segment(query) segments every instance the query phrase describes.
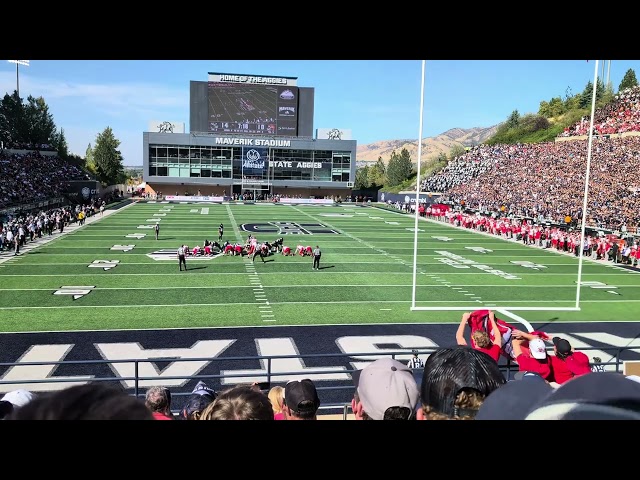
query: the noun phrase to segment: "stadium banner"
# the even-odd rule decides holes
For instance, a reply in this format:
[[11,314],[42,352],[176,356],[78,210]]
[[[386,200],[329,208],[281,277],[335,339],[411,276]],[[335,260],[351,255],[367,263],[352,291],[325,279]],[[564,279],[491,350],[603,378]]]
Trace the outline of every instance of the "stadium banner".
[[[403,203],[415,203],[416,199],[416,193],[398,194],[378,191],[378,202],[390,203],[394,203],[398,202]],[[441,195],[435,195],[425,192],[420,194],[420,203],[430,204],[437,200]]]
[[170,195],[166,195],[162,198],[167,201],[178,201],[201,202],[223,202],[226,198],[222,196],[182,196]]
[[101,195],[102,189],[100,182],[91,180],[72,180],[68,182],[69,186],[64,192],[68,198],[74,201],[80,202],[92,199]]
[[350,129],[328,128],[317,128],[316,131],[316,139],[342,140],[352,140],[352,132]]
[[335,203],[334,200],[328,199],[320,199],[298,198],[280,198],[278,203],[287,204],[314,204],[331,205]]
[[232,74],[224,73],[208,72],[208,82],[219,83],[235,83],[249,85],[272,85],[297,86],[297,77],[276,77],[260,75]]

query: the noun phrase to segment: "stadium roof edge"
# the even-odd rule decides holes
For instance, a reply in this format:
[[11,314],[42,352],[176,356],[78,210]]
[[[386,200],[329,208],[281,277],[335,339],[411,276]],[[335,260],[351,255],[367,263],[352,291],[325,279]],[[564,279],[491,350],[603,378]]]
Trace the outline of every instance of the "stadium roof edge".
[[276,75],[252,74],[242,73],[243,74],[238,73],[222,72],[208,72],[208,75],[227,75],[244,76],[267,77],[273,77],[297,80],[299,77],[290,76]]

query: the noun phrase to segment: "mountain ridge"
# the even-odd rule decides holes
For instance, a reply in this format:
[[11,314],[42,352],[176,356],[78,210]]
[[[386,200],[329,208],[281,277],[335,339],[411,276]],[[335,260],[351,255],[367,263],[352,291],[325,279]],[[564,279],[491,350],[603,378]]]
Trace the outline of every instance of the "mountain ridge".
[[[422,159],[424,160],[442,153],[448,154],[454,146],[470,147],[482,143],[494,135],[499,125],[489,127],[453,128],[433,137],[422,138]],[[358,145],[356,155],[357,163],[367,163],[376,162],[381,156],[384,163],[388,162],[393,151],[399,153],[404,147],[408,150],[413,161],[417,161],[418,147],[418,139],[392,139],[390,140],[383,140],[367,144]]]

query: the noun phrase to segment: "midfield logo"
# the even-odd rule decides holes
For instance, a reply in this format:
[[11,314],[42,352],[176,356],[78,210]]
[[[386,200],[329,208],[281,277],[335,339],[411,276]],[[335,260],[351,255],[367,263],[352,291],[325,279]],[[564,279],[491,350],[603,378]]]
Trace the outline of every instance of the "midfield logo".
[[[157,261],[170,260],[177,261],[177,249],[160,249],[146,255],[150,258]],[[222,253],[218,253],[211,256],[190,256],[186,257],[189,262],[193,260],[198,261],[206,260],[204,261],[212,260],[219,257],[223,255]]]
[[278,235],[303,235],[326,234],[340,234],[340,233],[321,223],[307,223],[285,222],[267,222],[265,223],[249,223],[241,225],[241,229],[246,232],[255,233],[270,233]]

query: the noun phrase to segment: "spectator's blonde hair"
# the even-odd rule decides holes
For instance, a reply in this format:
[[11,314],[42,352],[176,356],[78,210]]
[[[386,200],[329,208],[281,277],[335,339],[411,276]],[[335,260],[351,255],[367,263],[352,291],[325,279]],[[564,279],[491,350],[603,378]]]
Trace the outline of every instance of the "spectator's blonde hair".
[[268,396],[271,403],[274,414],[282,413],[283,409],[284,399],[284,387],[280,386],[275,386],[270,389]]
[[454,403],[454,409],[464,411],[466,414],[459,415],[455,413],[452,417],[446,415],[435,411],[429,406],[423,404],[422,409],[426,420],[472,420],[475,418],[475,414],[479,409],[486,396],[473,389],[462,389],[456,396]]
[[486,349],[491,347],[492,343],[488,333],[482,330],[477,330],[472,333],[471,337],[477,347]]

